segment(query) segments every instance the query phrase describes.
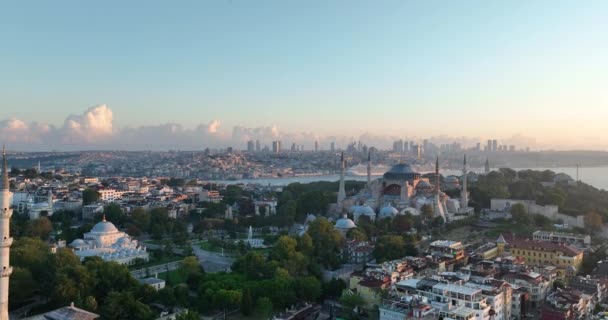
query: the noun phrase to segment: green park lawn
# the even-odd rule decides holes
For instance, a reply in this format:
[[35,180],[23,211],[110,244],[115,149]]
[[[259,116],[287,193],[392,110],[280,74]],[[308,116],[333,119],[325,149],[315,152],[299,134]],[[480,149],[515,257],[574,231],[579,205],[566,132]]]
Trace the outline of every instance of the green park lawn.
[[167,284],[174,285],[185,283],[185,280],[180,273],[179,270],[174,270],[170,271],[161,273],[158,274],[158,278],[165,280]]

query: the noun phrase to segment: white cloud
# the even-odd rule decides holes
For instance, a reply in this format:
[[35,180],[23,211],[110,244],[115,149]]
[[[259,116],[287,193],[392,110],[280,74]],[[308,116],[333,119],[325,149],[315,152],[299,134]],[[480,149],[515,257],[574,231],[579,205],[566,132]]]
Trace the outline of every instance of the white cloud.
[[221,124],[222,123],[218,120],[212,120],[207,126],[207,132],[210,133],[217,133],[218,130]]
[[102,104],[90,108],[81,115],[71,115],[67,117],[61,130],[61,134],[65,143],[98,143],[112,136],[113,134],[113,112],[107,105]]

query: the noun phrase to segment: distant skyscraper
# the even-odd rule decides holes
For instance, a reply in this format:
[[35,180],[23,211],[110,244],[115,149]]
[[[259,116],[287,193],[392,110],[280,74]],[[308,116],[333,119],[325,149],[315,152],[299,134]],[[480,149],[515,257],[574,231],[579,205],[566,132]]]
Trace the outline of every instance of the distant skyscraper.
[[429,143],[428,139],[424,139],[423,142],[423,148],[422,152],[426,154],[427,154],[427,153],[429,149]]
[[256,140],[256,144],[255,149],[256,147],[256,152],[260,152],[261,151],[261,147],[260,142],[259,140]]
[[316,139],[314,146],[314,151],[317,152],[319,151],[319,144],[317,140]]
[[476,149],[477,151],[481,151],[481,143],[478,142],[476,145]]
[[492,151],[496,152],[498,149],[498,144],[497,140],[492,140]]
[[487,142],[487,146],[486,147],[488,152],[492,151],[492,140],[488,140]]
[[485,174],[491,173],[490,172],[490,167],[489,160],[487,157],[485,162],[484,169]]
[[295,143],[292,143],[291,150],[293,152],[297,151],[297,147]]
[[250,152],[254,152],[255,148],[254,142],[253,140],[249,140],[247,143],[247,151]]
[[398,141],[394,141],[393,146],[393,152],[402,153],[404,150],[404,141],[402,140],[396,140]]
[[335,152],[335,142],[331,142],[331,147],[330,148],[331,152]]
[[272,152],[275,153],[280,153],[281,151],[281,141],[277,140],[272,142]]
[[13,241],[9,234],[10,232],[10,220],[13,211],[10,207],[10,200],[12,196],[9,189],[8,168],[5,148],[3,148],[3,163],[2,178],[0,188],[0,231],[2,234],[2,238],[0,238],[0,265],[2,266],[2,270],[0,270],[0,320],[9,320],[8,308],[9,300],[9,278],[13,270],[9,263],[10,247]]

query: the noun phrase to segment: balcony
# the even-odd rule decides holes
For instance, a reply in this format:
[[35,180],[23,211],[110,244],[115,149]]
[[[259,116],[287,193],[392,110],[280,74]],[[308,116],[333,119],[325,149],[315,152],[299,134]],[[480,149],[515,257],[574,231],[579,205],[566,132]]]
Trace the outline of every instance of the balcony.
[[0,247],[2,248],[9,247],[11,246],[13,242],[13,238],[11,237],[6,238],[0,239]]
[[0,277],[8,277],[12,274],[13,268],[11,267],[6,267],[1,270]]

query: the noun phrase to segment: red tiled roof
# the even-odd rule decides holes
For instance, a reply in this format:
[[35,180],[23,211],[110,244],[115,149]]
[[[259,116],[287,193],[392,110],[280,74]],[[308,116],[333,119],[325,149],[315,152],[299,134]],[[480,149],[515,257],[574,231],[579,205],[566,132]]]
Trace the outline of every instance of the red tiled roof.
[[530,250],[541,251],[548,251],[555,252],[555,251],[562,252],[566,256],[574,257],[582,253],[581,251],[575,248],[568,245],[559,243],[547,242],[525,239],[520,239],[514,238],[507,242],[511,248],[518,248]]

